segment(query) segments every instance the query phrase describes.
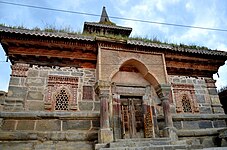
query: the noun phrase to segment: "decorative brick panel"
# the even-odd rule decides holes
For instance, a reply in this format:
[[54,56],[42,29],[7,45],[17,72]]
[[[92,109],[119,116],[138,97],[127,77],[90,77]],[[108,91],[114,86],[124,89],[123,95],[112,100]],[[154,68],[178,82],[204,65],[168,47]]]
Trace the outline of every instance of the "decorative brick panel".
[[15,64],[11,66],[12,70],[12,72],[11,76],[18,77],[27,77],[27,73],[29,68],[29,64],[26,64],[19,63]]
[[92,86],[83,86],[83,99],[86,100],[92,100],[93,98],[93,90]]
[[199,109],[195,95],[195,93],[194,86],[191,84],[172,84],[174,97],[175,97],[176,107],[177,114],[178,113],[198,113],[199,111]]
[[78,79],[77,77],[59,76],[50,75],[48,79],[48,83],[47,90],[45,97],[45,109],[48,110],[77,110],[77,95]]

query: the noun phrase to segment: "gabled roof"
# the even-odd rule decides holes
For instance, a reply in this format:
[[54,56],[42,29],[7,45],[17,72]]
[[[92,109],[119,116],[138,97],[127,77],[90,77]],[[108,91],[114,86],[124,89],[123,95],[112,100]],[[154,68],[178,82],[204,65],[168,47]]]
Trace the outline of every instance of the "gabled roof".
[[72,39],[79,40],[94,41],[95,37],[93,36],[85,36],[81,34],[76,34],[60,32],[52,32],[40,31],[25,29],[12,28],[10,27],[0,26],[0,33],[8,33],[17,34],[26,35],[39,36],[44,37],[57,38]]
[[172,51],[178,52],[182,52],[196,54],[212,55],[219,56],[223,56],[227,57],[227,52],[223,51],[215,50],[199,49],[184,48],[179,46],[175,46],[175,47],[171,45],[158,43],[149,42],[145,42],[138,40],[129,40],[131,39],[127,40],[127,44],[141,46],[150,47],[154,47],[159,48],[168,49]]
[[[12,35],[16,35],[22,37],[24,34],[24,36],[28,35],[38,37],[43,37],[56,38],[73,40],[92,41],[96,41],[96,36],[92,36],[80,34],[76,34],[59,32],[52,32],[40,31],[25,29],[20,29],[2,26],[0,26],[0,39],[3,34],[6,34],[10,36]],[[129,38],[128,39],[126,38],[125,40],[127,45],[133,45],[137,46],[146,47],[148,48],[151,47],[163,49],[167,49],[167,51],[188,53],[195,54],[209,55],[216,56],[222,56],[227,57],[227,52],[223,51],[213,50],[199,49],[195,49],[185,48],[178,46],[173,46],[169,44],[165,44],[152,42],[146,42],[139,40],[133,40]],[[84,23],[87,24],[91,24],[95,25],[98,23]],[[105,26],[106,28],[106,24],[101,26]],[[116,29],[119,26],[115,26]],[[108,39],[108,36],[105,38]]]

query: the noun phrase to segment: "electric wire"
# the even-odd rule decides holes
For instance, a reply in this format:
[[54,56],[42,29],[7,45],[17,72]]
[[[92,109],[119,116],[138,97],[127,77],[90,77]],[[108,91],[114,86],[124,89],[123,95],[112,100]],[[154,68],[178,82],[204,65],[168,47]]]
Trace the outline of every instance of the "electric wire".
[[[109,18],[117,19],[120,20],[124,20],[138,22],[154,24],[164,25],[169,26],[179,27],[186,28],[192,28],[206,30],[214,31],[227,32],[227,29],[213,28],[197,26],[187,25],[179,24],[169,23],[161,22],[146,20],[137,19],[131,18],[119,17],[113,16],[109,16]],[[39,6],[24,4],[9,2],[4,1],[0,1],[0,3],[5,4],[19,6],[23,7],[27,7],[31,8],[47,10],[52,11],[67,13],[71,13],[75,14],[91,16],[95,16],[96,17],[101,15],[91,13],[81,12],[68,10],[52,8]]]

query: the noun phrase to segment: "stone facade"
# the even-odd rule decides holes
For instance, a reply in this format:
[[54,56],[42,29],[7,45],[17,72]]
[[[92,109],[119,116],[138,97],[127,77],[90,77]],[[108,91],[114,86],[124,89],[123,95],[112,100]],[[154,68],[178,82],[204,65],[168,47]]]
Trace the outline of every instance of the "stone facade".
[[[34,65],[30,67],[24,64],[16,64],[12,66],[12,73],[9,85],[8,95],[6,98],[3,109],[5,111],[1,113],[1,117],[5,118],[1,122],[1,137],[7,138],[8,134],[13,131],[11,140],[16,140],[16,137],[21,136],[20,140],[33,140],[32,143],[26,143],[26,147],[30,148],[34,147],[37,149],[47,149],[57,147],[62,147],[66,146],[72,149],[77,145],[81,145],[81,149],[92,149],[95,139],[97,139],[97,131],[99,127],[99,101],[95,100],[95,97],[93,88],[96,81],[95,74],[95,69],[81,69],[66,67],[40,67]],[[68,91],[69,96],[72,100],[76,99],[70,104],[71,108],[67,111],[62,110],[56,111],[53,109],[55,105],[54,98],[58,89],[65,88],[73,89],[72,91]],[[19,65],[28,67],[20,72],[14,71],[15,67],[18,70]],[[23,144],[13,143],[12,149],[23,146]],[[5,142],[1,144],[3,149],[7,148],[9,145]],[[48,97],[49,98],[54,101],[48,103]],[[56,143],[50,142],[52,141],[59,141]],[[40,141],[44,144],[39,145]],[[48,89],[52,86],[52,90]],[[68,142],[64,142],[66,138]],[[84,141],[91,141],[90,143]],[[72,87],[76,84],[75,88]],[[71,81],[74,84],[70,84]],[[27,135],[32,134],[33,136]]]
[[[192,149],[219,146],[214,139],[220,139],[220,131],[226,128],[226,116],[221,105],[212,76],[227,59],[227,53],[219,51],[201,50],[143,41],[108,37],[104,33],[129,36],[131,28],[103,24],[102,23],[85,23],[84,32],[94,32],[98,35],[81,35],[54,33],[15,29],[6,27],[0,28],[0,40],[12,64],[12,70],[8,93],[0,96],[0,149],[76,149],[80,150],[99,149],[125,149],[128,145],[134,149],[184,149],[188,148]],[[109,20],[108,16],[104,16],[105,20]]]
[[[96,81],[95,74],[95,69],[79,69],[67,67],[61,67],[63,68],[57,67],[52,68],[50,67],[39,67],[34,65],[28,68],[26,72],[26,77],[22,76],[23,77],[12,74],[9,85],[8,96],[6,100],[5,109],[7,111],[15,111],[19,110],[28,111],[42,111],[48,108],[48,102],[47,93],[50,93],[50,97],[53,96],[55,90],[61,86],[61,85],[66,87],[71,84],[69,82],[63,83],[57,83],[62,81],[55,79],[52,83],[50,77],[61,77],[66,78],[67,81],[70,78],[75,78],[77,81],[74,91],[69,92],[74,96],[75,102],[75,110],[84,111],[98,111],[99,109],[94,107],[98,105],[93,91],[93,87]],[[85,100],[83,97],[84,90],[83,92],[84,87],[91,87],[90,98]],[[56,88],[51,91],[48,91],[51,85]],[[83,105],[84,102],[87,105]]]

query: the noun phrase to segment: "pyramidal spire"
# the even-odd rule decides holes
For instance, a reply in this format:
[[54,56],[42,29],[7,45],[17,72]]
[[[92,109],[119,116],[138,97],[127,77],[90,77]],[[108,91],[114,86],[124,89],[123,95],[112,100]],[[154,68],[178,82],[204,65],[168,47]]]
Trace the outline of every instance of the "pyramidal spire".
[[109,18],[106,11],[105,6],[103,6],[102,12],[100,20],[100,22],[110,22]]

